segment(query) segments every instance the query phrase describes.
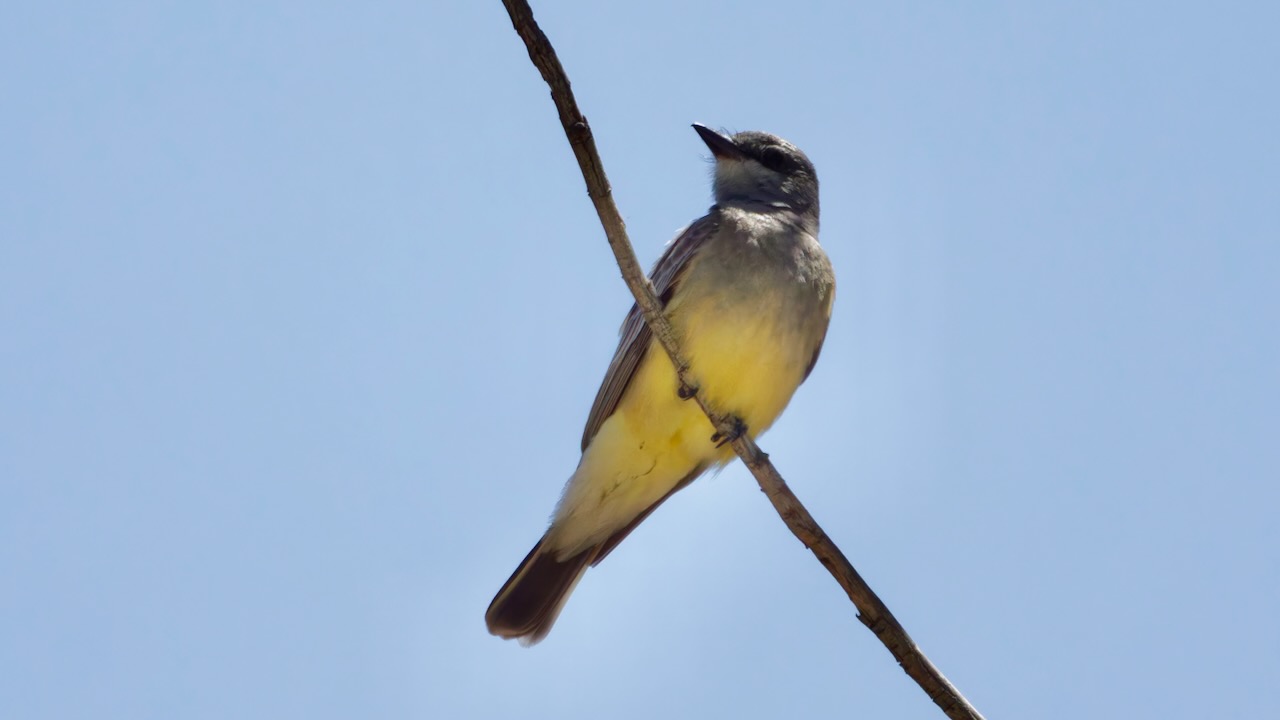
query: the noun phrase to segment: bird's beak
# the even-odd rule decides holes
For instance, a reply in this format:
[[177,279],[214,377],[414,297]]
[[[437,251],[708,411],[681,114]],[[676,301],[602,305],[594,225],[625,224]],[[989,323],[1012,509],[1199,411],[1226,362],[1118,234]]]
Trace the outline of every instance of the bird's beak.
[[702,124],[694,123],[692,126],[706,144],[716,159],[739,159],[744,156],[732,139]]

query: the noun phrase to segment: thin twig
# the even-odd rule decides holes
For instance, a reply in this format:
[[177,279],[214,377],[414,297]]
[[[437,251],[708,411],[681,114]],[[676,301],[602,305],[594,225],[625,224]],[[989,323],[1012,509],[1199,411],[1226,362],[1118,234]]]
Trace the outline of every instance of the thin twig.
[[[749,436],[742,434],[732,445],[790,530],[823,564],[845,591],[857,609],[859,620],[876,634],[904,670],[949,717],[958,720],[983,720],[981,715],[922,653],[900,624],[793,493],[764,453]],[[536,24],[526,0],[503,0],[515,29],[526,44],[531,59],[548,84],[563,127],[583,173],[587,188],[626,282],[652,332],[670,356],[682,386],[689,387],[688,362],[682,357],[669,321],[628,240],[625,225],[616,206],[589,125],[577,105],[566,74],[549,40]],[[732,437],[734,426],[730,419],[711,410],[700,393],[694,397],[719,433]]]

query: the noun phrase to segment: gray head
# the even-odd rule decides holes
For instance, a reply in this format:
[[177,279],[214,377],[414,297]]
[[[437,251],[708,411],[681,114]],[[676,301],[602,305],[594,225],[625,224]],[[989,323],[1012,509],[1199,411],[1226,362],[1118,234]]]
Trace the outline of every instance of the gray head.
[[694,128],[711,150],[716,163],[714,185],[716,204],[747,207],[757,211],[770,208],[787,209],[811,218],[816,225],[819,210],[818,183],[813,165],[800,149],[775,135],[756,131],[742,132],[729,136],[695,123]]

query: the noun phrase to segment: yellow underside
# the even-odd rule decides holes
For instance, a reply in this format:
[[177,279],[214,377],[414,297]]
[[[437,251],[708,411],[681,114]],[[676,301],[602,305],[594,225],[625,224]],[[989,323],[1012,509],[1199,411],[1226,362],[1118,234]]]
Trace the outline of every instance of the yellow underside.
[[[695,468],[728,461],[734,455],[730,447],[717,448],[710,438],[716,431],[695,401],[678,398],[675,372],[663,349],[654,342],[641,362],[614,414],[602,424],[566,488],[548,538],[561,557],[569,557],[608,538],[661,498]],[[736,307],[735,317],[727,321],[722,308],[709,302],[670,308],[677,320],[699,391],[712,407],[742,419],[753,437],[767,429],[783,411],[801,380],[813,351],[794,329],[780,326],[752,308]]]

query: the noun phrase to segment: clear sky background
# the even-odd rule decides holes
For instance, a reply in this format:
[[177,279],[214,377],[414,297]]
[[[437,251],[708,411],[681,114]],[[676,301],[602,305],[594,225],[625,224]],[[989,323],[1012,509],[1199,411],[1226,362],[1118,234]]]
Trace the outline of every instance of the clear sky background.
[[[548,640],[530,651],[488,636],[481,617],[491,597],[538,536],[575,461],[583,422],[630,304],[542,82],[498,2],[8,3],[0,12],[0,699],[4,718],[941,718],[863,625],[833,581],[784,527],[740,465],[684,490],[584,579]],[[938,665],[989,718],[1271,717],[1280,676],[1280,288],[1280,5],[1273,3],[535,3],[535,10],[571,75],[643,263],[710,203],[708,153],[688,124],[775,131],[811,156],[822,180],[822,238],[840,279],[834,318],[820,364],[763,445],[801,497]]]

